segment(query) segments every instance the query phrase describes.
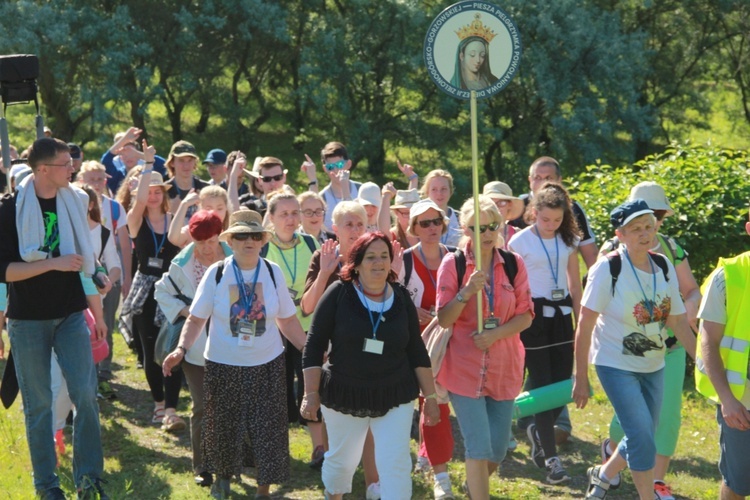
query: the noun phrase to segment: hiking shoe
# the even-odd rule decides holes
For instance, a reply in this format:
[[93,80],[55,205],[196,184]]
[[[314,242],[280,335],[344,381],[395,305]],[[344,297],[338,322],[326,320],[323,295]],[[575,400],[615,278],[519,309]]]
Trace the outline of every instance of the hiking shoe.
[[671,489],[667,484],[662,481],[656,480],[654,482],[654,488],[655,500],[675,500],[672,494]]
[[545,457],[543,448],[542,448],[540,440],[536,431],[536,426],[532,423],[526,429],[527,433],[531,446],[531,457],[535,464],[540,468],[545,468]]
[[97,390],[97,396],[101,399],[107,400],[116,399],[116,394],[107,380],[103,380],[98,383]]
[[41,500],[66,500],[66,497],[62,489],[58,487],[55,487],[50,489],[38,491],[37,490],[36,497]]
[[568,481],[570,480],[570,478],[558,457],[552,457],[547,459],[545,465],[547,471],[547,475],[546,479],[548,483],[553,485]]
[[204,471],[204,472],[199,473],[194,476],[194,480],[196,484],[202,487],[210,487],[213,483],[213,475],[209,472]]
[[323,445],[319,445],[315,447],[315,448],[312,454],[311,461],[307,464],[311,468],[317,470],[321,469],[323,464],[324,460],[325,451]]
[[585,498],[587,500],[605,499],[610,486],[610,483],[604,480],[599,477],[601,466],[590,467],[587,471],[588,486]]
[[435,500],[442,500],[453,499],[455,498],[453,494],[451,484],[450,477],[445,477],[440,480],[436,480],[433,488],[434,496]]
[[431,467],[428,458],[422,456],[418,456],[414,469],[414,473],[420,474],[425,473],[429,471]]
[[[611,442],[610,438],[606,438],[602,443],[601,448],[601,452],[602,464],[606,463],[612,455],[609,451],[609,446]],[[620,473],[617,473],[614,478],[610,479],[610,489],[613,490],[618,489],[621,483],[621,478]]]
[[99,478],[93,480],[88,476],[83,476],[79,487],[77,490],[77,496],[78,500],[109,500],[110,498],[103,490],[101,484],[106,482]]
[[375,482],[370,484],[367,488],[366,495],[366,500],[381,500],[380,486],[379,482]]

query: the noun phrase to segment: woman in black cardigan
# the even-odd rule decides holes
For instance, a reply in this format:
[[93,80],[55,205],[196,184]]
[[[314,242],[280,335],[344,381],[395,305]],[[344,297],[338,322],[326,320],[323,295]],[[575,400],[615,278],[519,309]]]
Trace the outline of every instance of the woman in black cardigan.
[[[416,310],[405,289],[398,284],[391,268],[393,252],[390,242],[381,232],[363,234],[354,244],[341,274],[341,281],[328,288],[315,310],[303,355],[305,394],[301,411],[304,418],[315,419],[319,406],[327,423],[329,441],[322,472],[326,498],[337,499],[350,492],[352,479],[368,429],[372,431],[375,441],[375,458],[380,477],[381,498],[411,498],[409,439],[414,402],[420,390],[426,399],[425,412],[428,426],[439,422],[439,413],[429,358],[421,338]],[[323,360],[330,341],[332,347],[325,365]]]

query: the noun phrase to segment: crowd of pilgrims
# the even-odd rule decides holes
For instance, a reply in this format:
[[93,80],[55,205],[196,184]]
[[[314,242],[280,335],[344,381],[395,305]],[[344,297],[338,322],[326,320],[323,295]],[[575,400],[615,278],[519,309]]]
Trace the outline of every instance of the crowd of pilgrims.
[[[411,473],[432,473],[435,499],[455,498],[448,467],[454,451],[451,406],[464,440],[466,475],[463,491],[473,499],[489,499],[489,478],[516,443],[512,430],[514,401],[520,392],[571,380],[576,365],[575,403],[583,408],[589,395],[588,362],[640,373],[674,365],[664,384],[663,408],[643,407],[645,414],[662,413],[655,435],[623,409],[616,376],[599,374],[616,411],[609,437],[602,444],[602,466],[590,469],[588,497],[599,498],[620,484],[620,471],[629,464],[640,493],[643,480],[659,499],[673,498],[664,479],[677,439],[686,353],[694,357],[695,341],[692,333],[701,297],[682,246],[657,232],[664,218],[674,214],[661,186],[651,181],[634,186],[628,199],[611,214],[616,237],[599,250],[582,206],[567,195],[556,159],[541,156],[529,167],[529,192],[516,197],[508,185],[496,180],[483,185],[477,226],[474,199],[455,200],[452,173],[439,169],[427,172],[397,161],[402,180],[382,185],[349,179],[358,176],[345,146],[335,141],[323,146],[318,163],[306,155],[299,168],[305,181],[296,186],[287,183],[288,168],[276,157],[247,158],[243,152],[214,149],[202,156],[189,141],[177,141],[163,159],[134,127],[118,135],[99,161],[84,159],[80,147],[70,144],[69,181],[87,194],[91,246],[106,282],[100,287],[101,311],[93,307],[91,329],[103,317],[109,353],[96,359],[96,393],[101,400],[116,398],[112,332],[122,334],[145,374],[154,407],[147,420],[168,433],[190,432],[193,478],[216,498],[227,498],[234,478],[254,467],[258,498],[270,498],[270,486],[289,479],[289,424],[306,426],[311,440],[310,467],[320,469],[325,498],[339,498],[352,491],[353,472],[362,463],[368,499],[404,499],[412,497]],[[528,438],[533,462],[540,468],[539,478],[553,485],[571,481],[557,448],[573,431],[565,405],[517,421]],[[53,434],[58,450],[65,450],[63,428],[73,405],[55,354],[51,355]],[[10,169],[11,193],[40,172],[19,161]],[[609,293],[611,252],[618,252],[623,261],[619,285],[630,294]],[[192,402],[188,420],[178,398],[186,386]],[[668,257],[656,268],[647,258],[651,249]],[[639,306],[644,319],[623,317],[623,309]],[[415,466],[411,465],[410,438],[419,442]],[[588,286],[582,287],[580,262],[589,270]],[[587,355],[577,356],[574,344],[584,346]],[[210,179],[196,175],[202,162]],[[607,334],[598,330],[600,321],[608,322]]]

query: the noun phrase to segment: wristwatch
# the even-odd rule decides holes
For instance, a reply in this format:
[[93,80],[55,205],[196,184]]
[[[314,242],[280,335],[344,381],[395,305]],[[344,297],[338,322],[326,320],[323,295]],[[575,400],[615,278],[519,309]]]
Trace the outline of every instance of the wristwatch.
[[465,303],[465,299],[461,293],[459,292],[458,292],[455,297],[460,303]]
[[184,346],[180,345],[178,345],[176,349],[182,350],[181,351],[184,357],[187,351],[187,350]]

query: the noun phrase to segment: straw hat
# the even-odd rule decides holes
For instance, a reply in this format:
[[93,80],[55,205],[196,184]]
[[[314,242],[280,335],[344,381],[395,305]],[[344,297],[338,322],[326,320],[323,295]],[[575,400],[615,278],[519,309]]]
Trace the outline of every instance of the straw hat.
[[490,197],[493,201],[498,200],[506,200],[511,202],[511,210],[508,216],[508,220],[515,220],[523,214],[525,207],[523,200],[517,197],[513,196],[512,189],[505,183],[498,181],[493,181],[484,185],[483,190],[483,195]]
[[409,190],[397,190],[393,205],[389,208],[394,209],[409,209],[416,203],[420,200],[418,189],[414,188]]
[[259,233],[265,233],[263,241],[264,245],[270,239],[272,232],[263,227],[262,218],[258,212],[251,210],[240,210],[231,214],[228,229],[221,233],[219,237],[221,241],[227,241],[229,236],[236,234]]
[[674,214],[674,212],[670,205],[663,188],[655,182],[650,181],[646,181],[638,184],[631,189],[628,200],[632,201],[636,199],[643,199],[651,210],[666,210],[666,216],[670,216]]

